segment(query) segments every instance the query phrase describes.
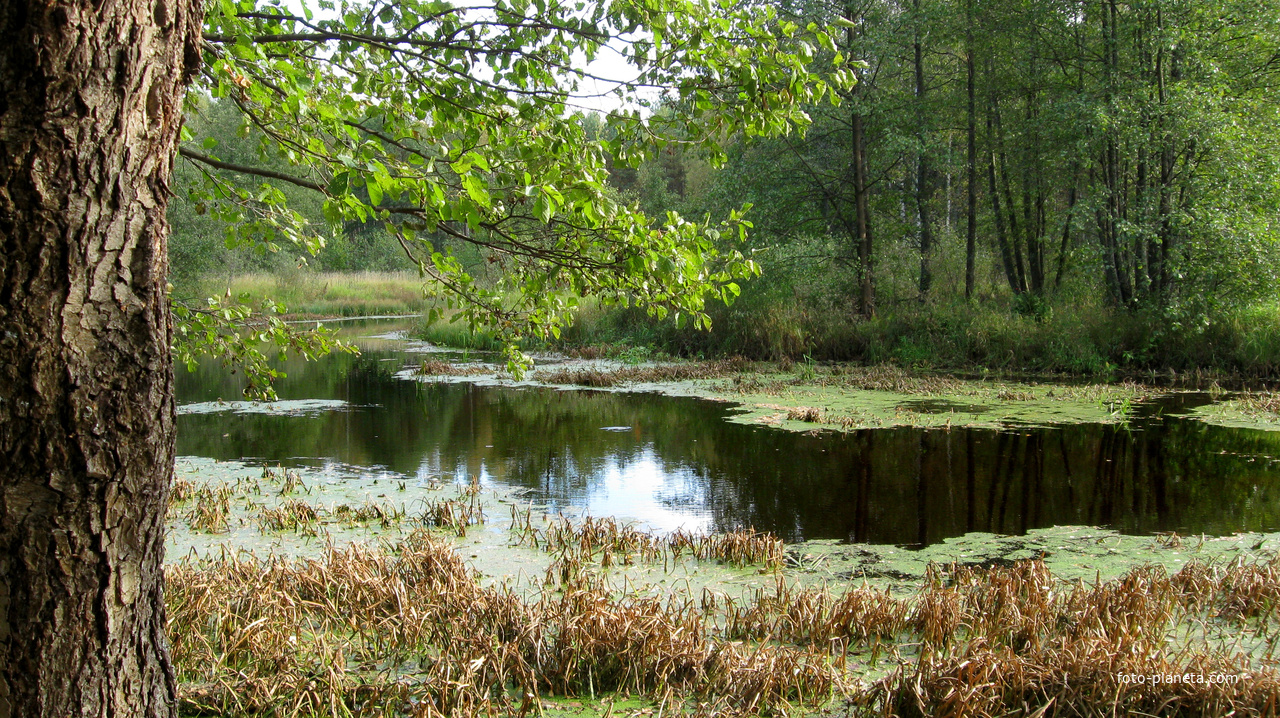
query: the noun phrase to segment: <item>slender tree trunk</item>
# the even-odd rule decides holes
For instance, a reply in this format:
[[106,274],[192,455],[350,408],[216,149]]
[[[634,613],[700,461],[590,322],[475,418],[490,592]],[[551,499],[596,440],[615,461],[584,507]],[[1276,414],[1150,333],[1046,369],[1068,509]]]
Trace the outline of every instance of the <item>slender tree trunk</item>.
[[[997,242],[1001,257],[1003,269],[1011,289],[1015,294],[1021,293],[1013,258],[1006,232],[997,183],[994,149],[988,151],[988,170],[989,192],[996,231]],[[992,120],[988,114],[987,124],[989,139],[992,131]]]
[[[1026,139],[1021,183],[1023,210],[1024,239],[1027,251],[1027,273],[1028,289],[1039,296],[1044,293],[1043,229],[1044,203],[1040,180],[1042,161],[1035,93],[1034,89],[1029,91],[1026,98],[1025,119],[1031,135]],[[1034,58],[1030,65],[1035,70]]]
[[1017,213],[1010,182],[1007,153],[1005,148],[1004,135],[998,97],[992,94],[991,115],[994,122],[994,146],[998,154],[997,162],[993,165],[999,177],[1003,191],[1008,224],[1008,232],[1009,244],[1012,250],[1012,260],[1017,293],[1027,292],[1027,285],[1022,243],[1019,236]]
[[[1118,303],[1128,306],[1134,300],[1127,258],[1120,231],[1125,216],[1124,177],[1121,167],[1120,150],[1115,134],[1116,130],[1108,127],[1102,158],[1102,179],[1105,192],[1105,205],[1099,209],[1099,235],[1102,240],[1104,272],[1115,299]],[[1115,85],[1119,67],[1118,30],[1119,12],[1115,0],[1104,0],[1102,16],[1104,47],[1104,79],[1106,91],[1104,101],[1109,110],[1115,112]]]
[[[932,275],[930,263],[933,241],[929,203],[933,193],[932,175],[926,149],[927,139],[925,130],[926,116],[923,106],[926,90],[923,61],[923,51],[920,32],[918,26],[913,46],[914,56],[915,92],[917,105],[918,139],[920,146],[917,158],[917,172],[915,194],[919,224],[920,265],[919,278],[919,294],[922,301],[926,298],[932,284]],[[920,14],[920,0],[915,0],[914,6],[917,25],[921,22]]]
[[[861,317],[868,318],[874,316],[875,302],[871,223],[869,212],[867,170],[865,140],[861,108],[857,105],[864,86],[860,83],[853,88],[853,107],[850,125],[852,150],[850,161],[853,177],[856,243],[858,266],[858,310]],[[844,6],[844,17],[850,24],[845,31],[845,40],[848,57],[856,57],[855,26],[859,19],[857,8],[850,2]]]
[[859,272],[859,306],[861,315],[868,318],[874,316],[875,300],[871,224],[869,214],[865,142],[862,115],[856,112],[852,119],[853,149],[853,157],[855,181],[855,202],[856,222],[859,239],[858,248]]
[[173,715],[175,684],[166,642],[162,571],[164,518],[173,463],[174,414],[168,303],[166,293],[169,178],[181,121],[181,98],[199,59],[200,7],[190,0],[49,0],[10,0],[0,8],[0,482],[0,718]]
[[[1146,245],[1141,236],[1134,236],[1131,252],[1134,266],[1133,278],[1135,302],[1141,302],[1150,291]],[[1139,146],[1136,173],[1133,221],[1141,226],[1145,226],[1148,216],[1146,209],[1148,176],[1147,167],[1147,151],[1145,146]],[[1143,117],[1144,131],[1150,131],[1148,118]]]
[[[998,154],[1000,145],[999,135],[1000,131],[997,101],[993,93],[988,104],[987,127],[989,150],[988,165],[989,187],[996,229],[997,240],[1001,255],[1003,266],[1011,289],[1016,295],[1025,292],[1025,283],[1022,278],[1020,252],[1016,253],[1017,247],[1016,224],[1006,228],[1006,216],[1002,211],[998,177],[1000,173],[997,163],[998,157],[1003,162],[1003,156]],[[1008,217],[1011,221],[1015,216],[1010,206]],[[1011,204],[1011,196],[1006,200]]]
[[975,94],[976,90],[974,56],[972,33],[973,20],[972,13],[972,0],[968,3],[969,25],[966,36],[967,130],[967,217],[966,240],[965,295],[966,301],[971,301],[975,290],[976,280],[977,193],[978,176],[977,169],[977,128]]
[[1067,258],[1069,254],[1072,222],[1074,210],[1077,200],[1079,176],[1078,162],[1073,161],[1071,168],[1071,184],[1068,194],[1068,200],[1057,264],[1054,282],[1055,288],[1060,287],[1064,275]]
[[[1157,206],[1157,220],[1158,228],[1154,246],[1149,253],[1154,293],[1158,302],[1164,303],[1168,286],[1168,250],[1172,240],[1171,233],[1172,228],[1170,194],[1174,171],[1174,152],[1167,125],[1168,100],[1165,76],[1167,71],[1166,67],[1164,43],[1160,42],[1155,61],[1158,109],[1159,113],[1156,124],[1157,130],[1157,145],[1160,149],[1160,171]],[[1160,39],[1164,37],[1163,16],[1161,10],[1157,9],[1157,28]]]

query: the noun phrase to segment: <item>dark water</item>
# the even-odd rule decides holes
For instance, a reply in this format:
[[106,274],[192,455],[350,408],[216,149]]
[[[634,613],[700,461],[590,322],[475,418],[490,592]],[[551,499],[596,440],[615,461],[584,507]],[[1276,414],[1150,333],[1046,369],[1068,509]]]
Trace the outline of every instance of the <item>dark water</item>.
[[[556,507],[580,507],[595,515],[627,515],[664,530],[684,526],[711,530],[750,525],[795,540],[819,538],[920,545],[975,531],[1015,534],[1039,527],[1069,524],[1105,525],[1134,535],[1173,530],[1185,533],[1228,534],[1240,530],[1280,530],[1280,433],[1216,427],[1169,415],[1194,396],[1151,408],[1127,427],[1104,425],[966,430],[881,429],[815,436],[725,422],[728,406],[705,401],[637,394],[419,383],[394,378],[402,366],[422,360],[391,342],[372,342],[361,357],[337,356],[316,363],[290,363],[279,393],[286,399],[336,398],[350,403],[346,409],[301,416],[221,413],[179,416],[178,454],[313,466],[337,463],[393,472],[416,480],[437,478],[527,489],[528,496]],[[194,374],[178,371],[179,403],[239,398],[239,384],[213,365]]]

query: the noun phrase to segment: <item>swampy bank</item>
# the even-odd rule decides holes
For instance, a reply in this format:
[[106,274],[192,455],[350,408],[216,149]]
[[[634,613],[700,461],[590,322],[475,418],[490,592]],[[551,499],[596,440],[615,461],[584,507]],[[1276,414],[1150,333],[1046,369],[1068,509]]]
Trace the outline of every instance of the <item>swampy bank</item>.
[[278,403],[242,403],[236,381],[214,365],[179,377],[179,462],[169,521],[167,601],[183,711],[192,715],[663,715],[674,714],[989,715],[1275,715],[1280,688],[1274,653],[1280,632],[1280,420],[1272,397],[1118,384],[1053,384],[923,376],[890,367],[773,366],[734,362],[646,365],[540,357],[536,371],[517,382],[482,357],[409,340],[405,321],[344,324],[363,354],[289,365]]

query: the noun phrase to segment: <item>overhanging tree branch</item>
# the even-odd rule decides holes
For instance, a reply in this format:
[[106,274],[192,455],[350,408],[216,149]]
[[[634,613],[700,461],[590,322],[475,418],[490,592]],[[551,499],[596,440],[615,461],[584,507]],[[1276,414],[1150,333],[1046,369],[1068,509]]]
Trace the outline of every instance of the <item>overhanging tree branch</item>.
[[194,161],[208,165],[218,169],[283,181],[304,188],[327,194],[325,188],[320,185],[305,179],[272,170],[225,162],[184,147],[179,147],[178,151],[180,155]]

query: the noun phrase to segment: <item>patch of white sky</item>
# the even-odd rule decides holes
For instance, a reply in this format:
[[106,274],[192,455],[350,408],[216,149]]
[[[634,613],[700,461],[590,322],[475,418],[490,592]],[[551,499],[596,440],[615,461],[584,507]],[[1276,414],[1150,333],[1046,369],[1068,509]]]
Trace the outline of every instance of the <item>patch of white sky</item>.
[[[562,74],[563,86],[574,88],[570,93],[565,104],[567,113],[577,112],[606,114],[621,111],[638,111],[643,115],[649,112],[648,105],[659,98],[659,91],[655,88],[635,86],[641,71],[630,59],[631,43],[640,37],[636,34],[615,36],[610,42],[600,47],[589,61],[584,51],[573,52],[573,66]],[[339,15],[336,10],[321,8],[319,0],[281,0],[280,6],[299,17],[309,15],[315,20],[333,19]],[[497,18],[492,4],[454,6],[462,15],[482,20]],[[481,61],[472,68],[478,80],[492,79],[492,70]],[[580,4],[583,13],[591,6]],[[366,4],[356,0],[352,5]]]
[[570,95],[569,107],[604,114],[621,110],[637,109],[643,113],[647,111],[646,106],[635,101],[655,101],[658,97],[657,89],[641,88],[628,92],[626,88],[633,87],[640,71],[631,61],[628,55],[630,49],[628,40],[616,38],[597,51],[596,55],[589,63],[583,53],[575,53],[575,69],[581,68],[586,75],[578,79],[577,90]]

